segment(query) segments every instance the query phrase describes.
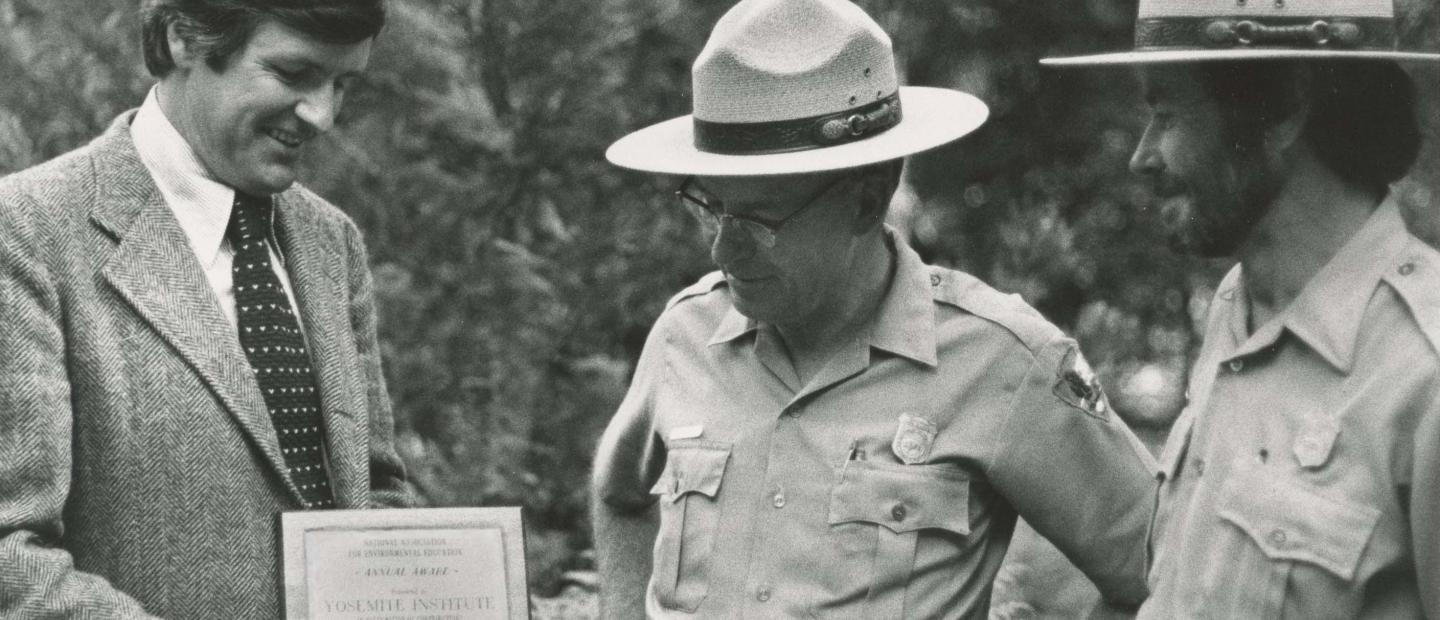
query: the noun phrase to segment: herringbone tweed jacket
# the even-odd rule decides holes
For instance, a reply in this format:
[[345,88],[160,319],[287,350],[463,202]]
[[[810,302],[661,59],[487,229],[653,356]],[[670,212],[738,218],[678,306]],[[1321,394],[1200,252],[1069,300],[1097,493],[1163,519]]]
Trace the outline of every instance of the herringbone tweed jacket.
[[[277,438],[248,362],[182,231],[137,155],[128,131],[130,111],[90,144],[46,163],[0,180],[0,618],[164,618],[273,619],[282,617],[278,513],[299,508],[299,494],[286,476]],[[379,363],[371,278],[359,232],[345,214],[298,186],[277,197],[277,235],[287,261],[322,396],[329,455],[338,503],[343,508],[405,504],[404,472],[393,446],[393,424]]]

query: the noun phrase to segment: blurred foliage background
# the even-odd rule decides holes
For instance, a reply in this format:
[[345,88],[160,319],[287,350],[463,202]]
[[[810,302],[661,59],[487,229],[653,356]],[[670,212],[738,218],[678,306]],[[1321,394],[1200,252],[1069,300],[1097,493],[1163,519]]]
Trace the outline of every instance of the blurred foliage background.
[[[586,486],[592,446],[621,397],[649,327],[669,296],[710,269],[706,246],[669,194],[676,180],[621,171],[603,161],[604,147],[624,133],[689,111],[689,67],[715,21],[733,3],[701,0],[392,0],[390,21],[376,46],[367,79],[348,99],[338,128],[314,145],[303,181],[347,211],[366,233],[380,296],[381,336],[401,447],[417,491],[431,506],[522,504],[526,509],[532,591],[549,597],[568,583],[587,584]],[[1157,441],[1182,404],[1186,365],[1198,345],[1196,329],[1225,264],[1203,263],[1168,253],[1159,231],[1155,197],[1125,169],[1145,116],[1128,69],[1050,71],[1035,64],[1038,57],[1125,48],[1130,42],[1136,0],[860,0],[892,36],[905,82],[966,89],[991,105],[992,121],[959,143],[913,158],[890,217],[927,259],[972,272],[1003,290],[1016,292],[1079,338],[1119,412]],[[121,112],[138,105],[151,82],[140,62],[135,0],[0,0],[0,175],[41,162],[90,140]],[[1414,230],[1431,240],[1440,239],[1436,142],[1440,69],[1415,69],[1428,141],[1414,173],[1399,185]],[[1063,612],[1060,593],[1023,600],[1012,592],[1028,578],[1051,592],[1057,576],[1023,567],[1008,570],[996,599],[1002,615],[1025,618]],[[1440,50],[1440,11],[1433,0],[1398,0],[1406,45]]]

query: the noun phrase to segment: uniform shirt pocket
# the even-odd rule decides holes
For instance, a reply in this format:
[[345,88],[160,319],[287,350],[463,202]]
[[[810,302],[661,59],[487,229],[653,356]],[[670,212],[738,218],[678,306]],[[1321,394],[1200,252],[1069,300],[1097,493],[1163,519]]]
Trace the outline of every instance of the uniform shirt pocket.
[[708,594],[710,557],[713,546],[720,513],[718,499],[731,449],[729,444],[704,441],[675,442],[668,447],[665,468],[650,492],[660,498],[661,523],[654,551],[654,571],[652,582],[659,603],[666,608],[694,612]]
[[[970,534],[969,501],[969,477],[952,465],[903,465],[866,461],[850,461],[843,469],[830,497],[828,521],[832,536],[839,544],[842,553],[853,559],[835,570],[847,576],[833,585],[836,600],[852,600],[863,597],[864,609],[860,616],[870,618],[903,618],[906,593],[915,569],[916,550],[922,534],[962,538]],[[815,609],[814,616],[825,616],[828,610]],[[856,609],[841,611],[847,617],[855,615]]]
[[1322,495],[1302,482],[1274,472],[1253,470],[1237,472],[1224,483],[1216,499],[1218,519],[1234,528],[1230,534],[1215,542],[1201,579],[1211,605],[1218,608],[1214,617],[1279,618],[1296,616],[1314,618],[1344,618],[1356,615],[1362,591],[1353,584],[1362,556],[1381,515],[1375,508]]
[[1308,563],[1322,568],[1344,580],[1353,580],[1365,547],[1380,517],[1380,512],[1373,507],[1341,501],[1320,495],[1286,478],[1266,476],[1259,472],[1246,472],[1234,477],[1221,489],[1218,516],[1244,531],[1268,558]]
[[970,534],[968,507],[968,477],[962,472],[948,465],[898,465],[865,461],[851,461],[843,470],[840,481],[832,490],[829,519],[831,525],[855,522],[867,522],[882,526],[897,535],[925,529],[941,529],[963,536]]
[[652,494],[660,496],[663,501],[676,502],[689,493],[698,493],[712,499],[717,496],[728,460],[730,450],[728,445],[711,442],[688,442],[684,444],[671,446],[668,450],[666,467],[651,490]]

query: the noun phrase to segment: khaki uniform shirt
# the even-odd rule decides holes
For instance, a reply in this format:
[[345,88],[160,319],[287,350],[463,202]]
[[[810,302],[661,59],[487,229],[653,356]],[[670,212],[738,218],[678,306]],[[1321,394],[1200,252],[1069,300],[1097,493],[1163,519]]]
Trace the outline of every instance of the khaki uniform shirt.
[[748,320],[733,309],[723,277],[713,273],[675,298],[650,335],[631,387],[615,419],[623,444],[644,447],[618,457],[598,478],[600,496],[613,507],[637,510],[659,502],[660,520],[646,605],[650,617],[763,618],[984,618],[992,585],[1019,513],[1063,550],[1113,600],[1137,602],[1143,597],[1144,544],[1155,494],[1153,463],[1143,447],[1111,411],[1071,341],[1016,297],[1001,295],[968,275],[923,264],[915,253],[897,242],[897,273],[870,330],[860,334],[808,384],[801,385],[773,328]]
[[1178,420],[1161,458],[1164,480],[1153,540],[1156,561],[1149,579],[1154,593],[1139,615],[1143,618],[1440,618],[1440,288],[1440,254],[1407,233],[1394,200],[1385,202],[1356,236],[1313,278],[1287,310],[1251,335],[1247,331],[1248,303],[1238,265],[1224,280],[1211,307],[1205,340],[1190,381],[1190,403]]

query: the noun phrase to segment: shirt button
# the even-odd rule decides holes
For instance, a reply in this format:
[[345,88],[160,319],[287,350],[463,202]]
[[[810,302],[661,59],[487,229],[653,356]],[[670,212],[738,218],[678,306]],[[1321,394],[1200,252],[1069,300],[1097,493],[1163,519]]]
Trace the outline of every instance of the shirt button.
[[773,497],[772,501],[772,505],[777,509],[783,508],[786,503],[786,498],[782,492],[776,492]]
[[755,596],[757,601],[766,602],[771,598],[772,592],[770,585],[762,585],[757,588]]
[[1197,476],[1201,476],[1204,474],[1205,466],[1205,462],[1201,459],[1195,459],[1193,465]]
[[1244,368],[1244,361],[1241,359],[1235,359],[1230,361],[1229,361],[1227,365],[1230,370],[1237,373],[1242,371]]
[[896,521],[903,521],[907,515],[907,508],[902,504],[897,504],[892,507],[891,514],[892,518]]
[[1270,533],[1269,540],[1276,545],[1284,545],[1287,540],[1287,536],[1284,530],[1277,528]]
[[1413,273],[1415,269],[1415,264],[1412,262],[1407,262],[1399,266],[1398,273],[1403,276],[1407,276]]

